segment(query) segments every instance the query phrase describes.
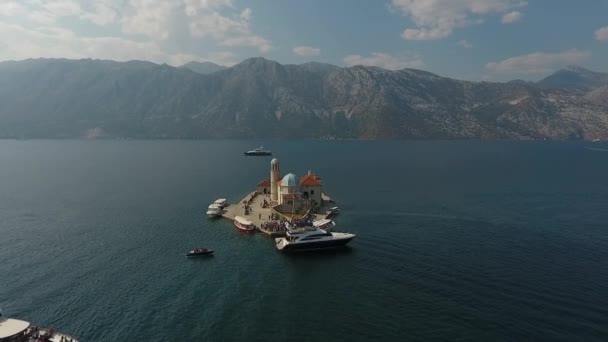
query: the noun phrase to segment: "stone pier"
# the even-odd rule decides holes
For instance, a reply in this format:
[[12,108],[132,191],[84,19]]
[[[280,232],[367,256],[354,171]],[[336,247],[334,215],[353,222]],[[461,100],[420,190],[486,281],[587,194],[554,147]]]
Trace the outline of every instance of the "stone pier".
[[[277,230],[267,230],[262,228],[263,224],[274,221],[272,217],[280,219],[284,217],[280,214],[277,214],[268,204],[265,208],[263,202],[270,203],[270,194],[259,194],[254,191],[247,195],[237,203],[232,203],[225,208],[222,216],[232,222],[236,216],[240,216],[252,222],[255,226],[257,230],[273,238],[285,235],[284,228]],[[314,220],[322,219],[327,217],[326,212],[330,207],[334,206],[333,200],[325,194],[323,194],[324,205],[314,214],[315,216]],[[277,226],[280,226],[277,222]]]

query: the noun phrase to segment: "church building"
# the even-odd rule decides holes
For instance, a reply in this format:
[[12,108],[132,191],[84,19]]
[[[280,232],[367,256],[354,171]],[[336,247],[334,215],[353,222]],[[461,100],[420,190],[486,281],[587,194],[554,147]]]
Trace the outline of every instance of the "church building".
[[299,210],[304,207],[312,207],[322,205],[322,188],[321,177],[309,171],[305,176],[298,178],[294,173],[289,173],[281,178],[279,163],[278,159],[274,158],[271,162],[270,169],[270,179],[263,180],[258,184],[256,189],[259,194],[263,194],[270,195],[270,203],[278,209],[291,207]]

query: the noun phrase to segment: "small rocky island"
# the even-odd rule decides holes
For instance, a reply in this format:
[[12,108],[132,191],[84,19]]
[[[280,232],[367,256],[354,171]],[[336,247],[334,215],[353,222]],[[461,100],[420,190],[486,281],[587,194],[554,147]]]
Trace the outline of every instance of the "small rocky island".
[[226,207],[222,216],[233,221],[239,216],[253,223],[257,230],[271,237],[285,236],[285,221],[295,224],[320,220],[326,218],[334,213],[331,209],[335,202],[329,196],[323,193],[322,181],[320,176],[309,171],[306,175],[298,178],[294,173],[288,173],[281,177],[279,161],[275,157],[270,164],[270,178],[260,181],[257,185],[255,190],[249,194],[238,203]]

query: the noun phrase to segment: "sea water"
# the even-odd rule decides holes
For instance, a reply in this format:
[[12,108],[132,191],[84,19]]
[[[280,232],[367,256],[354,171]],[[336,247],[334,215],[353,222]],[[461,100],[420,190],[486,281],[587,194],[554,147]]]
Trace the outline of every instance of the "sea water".
[[[608,155],[605,143],[557,142],[416,141],[88,141],[0,140],[0,306],[7,315],[78,336],[83,341],[266,341],[535,340],[602,340],[608,337]],[[245,157],[242,152],[263,144],[279,158],[282,173],[306,174],[309,170],[321,175],[325,192],[334,197],[340,207],[336,230],[358,234],[347,249],[326,253],[289,256],[276,252],[270,239],[260,234],[239,234],[228,221],[207,219],[206,206],[218,197],[236,203],[269,175],[270,157]],[[183,254],[195,246],[216,249],[213,257],[189,259]]]

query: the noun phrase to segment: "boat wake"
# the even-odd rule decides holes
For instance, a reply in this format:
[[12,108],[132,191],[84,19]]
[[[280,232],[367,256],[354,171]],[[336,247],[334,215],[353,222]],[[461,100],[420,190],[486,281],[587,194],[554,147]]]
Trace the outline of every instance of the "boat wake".
[[438,214],[418,212],[398,212],[370,211],[356,213],[355,215],[361,215],[366,216],[375,215],[389,217],[418,217],[433,218],[451,220],[474,221],[483,221],[478,218],[469,217],[444,214]]
[[595,148],[587,147],[586,148],[586,149],[594,151],[604,152],[608,152],[608,149]]

